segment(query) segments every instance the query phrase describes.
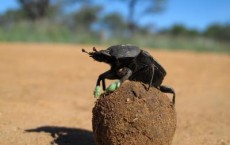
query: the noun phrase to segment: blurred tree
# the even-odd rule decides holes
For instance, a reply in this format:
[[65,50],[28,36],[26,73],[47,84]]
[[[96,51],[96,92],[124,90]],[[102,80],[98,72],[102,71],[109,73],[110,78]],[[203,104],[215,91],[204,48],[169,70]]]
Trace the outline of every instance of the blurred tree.
[[209,26],[204,33],[205,36],[214,38],[220,40],[226,41],[230,41],[230,26],[229,24],[227,25],[213,24]]
[[230,40],[230,24],[226,24],[228,25],[225,25],[222,32],[223,32],[222,37],[224,38],[221,38],[225,41],[229,42]]
[[[163,11],[167,0],[120,0],[121,4],[123,4],[127,6],[128,16],[127,15],[126,28],[129,30],[125,32],[130,32],[130,34],[134,33],[134,31],[141,31],[148,32],[145,27],[144,29],[140,28],[139,22],[143,17],[148,16],[152,14],[158,13]],[[70,7],[68,6],[77,5],[80,9],[80,11],[74,11],[73,14],[76,25],[80,25],[86,28],[89,28],[91,24],[89,23],[95,23],[93,22],[97,21],[98,16],[97,15],[100,11],[102,9],[103,5],[96,3],[96,0],[58,0],[61,1],[62,5],[66,9]],[[119,17],[117,12],[116,16],[113,14],[110,15],[105,17],[103,21],[104,22],[109,24],[105,24],[107,28],[115,27],[115,23],[117,25],[123,25],[120,20],[123,14],[124,16],[123,12]],[[92,8],[94,7],[100,7],[100,10],[97,10],[97,12]],[[111,2],[113,1],[108,1]],[[114,19],[116,20],[111,20]]]
[[19,9],[20,10],[10,10],[6,11],[3,15],[0,15],[0,25],[4,24],[8,25],[7,24],[17,21],[18,21],[22,19],[26,18],[25,14],[23,10]]
[[100,6],[94,6],[84,5],[81,9],[73,14],[73,18],[75,22],[75,24],[85,29],[86,30],[90,30],[91,26],[94,22],[98,20],[98,13],[100,12],[101,8]]
[[206,36],[213,37],[218,37],[218,35],[220,35],[222,29],[220,25],[218,24],[212,24],[214,25],[210,25],[206,30],[204,33]]
[[138,21],[145,16],[151,14],[158,13],[163,11],[165,7],[166,0],[165,0],[127,0],[123,2],[127,2],[128,1],[128,28],[131,33],[133,33],[138,27]]
[[182,35],[186,35],[187,34],[187,30],[183,25],[177,24],[173,26],[172,26],[170,30],[169,31],[170,34],[176,36]]
[[117,32],[119,33],[123,31],[124,31],[126,24],[125,26],[125,22],[121,16],[122,15],[120,15],[117,13],[111,13],[113,14],[109,14],[102,18],[102,26],[107,29],[113,32],[114,34],[114,32],[117,33]]
[[198,36],[202,34],[197,30],[195,29],[190,29],[188,30],[187,31],[187,35],[192,36]]
[[46,16],[48,10],[49,4],[49,0],[19,0],[20,3],[22,7],[30,18],[34,20],[36,20],[42,17]]
[[198,30],[194,29],[189,29],[184,26],[185,25],[178,24],[173,25],[170,29],[167,30],[167,29],[161,31],[160,33],[163,34],[169,34],[175,36],[196,36],[200,35],[200,32]]

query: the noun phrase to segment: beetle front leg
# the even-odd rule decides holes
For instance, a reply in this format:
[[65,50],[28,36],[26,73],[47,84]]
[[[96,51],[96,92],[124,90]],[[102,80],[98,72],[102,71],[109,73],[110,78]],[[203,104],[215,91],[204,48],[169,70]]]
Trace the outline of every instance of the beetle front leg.
[[105,79],[111,79],[109,80],[118,79],[117,75],[113,72],[115,71],[110,70],[108,71],[107,71],[104,73],[100,75],[99,76],[97,81],[96,86],[100,86],[100,81],[102,81],[102,84],[103,90],[107,90],[106,89]]
[[101,93],[100,87],[100,83],[102,80],[102,84],[103,90],[106,90],[106,86],[105,81],[106,78],[111,79],[116,79],[116,75],[112,72],[114,71],[108,70],[110,71],[107,71],[104,73],[100,75],[99,76],[97,81],[96,86],[94,93],[95,98],[96,97],[99,97]]
[[[105,77],[103,76],[104,75],[104,73],[100,75],[98,78],[97,83],[96,83],[96,86],[100,86],[100,81],[102,81],[102,86],[104,91],[106,87],[106,84],[105,84]],[[106,73],[106,72],[105,72]]]
[[124,81],[130,79],[128,78],[132,75],[132,71],[128,68],[124,67],[126,68],[123,68],[118,71],[117,72],[116,74],[119,79],[120,77],[119,81],[111,83],[107,89],[106,90],[107,93],[115,91],[116,89],[120,87],[120,86]]

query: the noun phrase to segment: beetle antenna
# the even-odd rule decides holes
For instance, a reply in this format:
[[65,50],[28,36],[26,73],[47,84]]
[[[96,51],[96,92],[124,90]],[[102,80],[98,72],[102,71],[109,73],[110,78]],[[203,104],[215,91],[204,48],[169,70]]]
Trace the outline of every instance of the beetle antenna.
[[89,54],[89,52],[88,52],[84,49],[82,47],[82,52]]
[[95,47],[93,47],[93,51],[97,52],[97,51]]

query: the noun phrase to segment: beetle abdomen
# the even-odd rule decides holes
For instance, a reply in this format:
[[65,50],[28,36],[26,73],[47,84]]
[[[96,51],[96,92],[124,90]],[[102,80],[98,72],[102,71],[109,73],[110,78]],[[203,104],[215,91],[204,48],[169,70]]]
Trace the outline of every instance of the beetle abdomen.
[[141,53],[136,57],[135,62],[136,62],[135,64],[136,68],[134,70],[133,68],[133,73],[131,77],[129,78],[130,80],[139,81],[148,84],[150,84],[151,79],[152,79],[152,83],[151,81],[152,86],[156,87],[160,86],[163,81],[164,78],[166,74],[166,72],[162,66],[150,55],[147,51],[141,50]]
[[140,59],[144,59],[142,60],[138,60],[143,62],[141,63],[144,63],[150,65],[154,65],[156,70],[157,71],[158,71],[164,76],[166,76],[166,71],[165,70],[156,59],[155,59],[146,51],[142,50],[142,53],[139,55],[144,55],[138,58]]
[[133,75],[128,79],[130,80],[142,82],[148,84],[150,83],[152,76],[153,78],[151,85],[152,83],[152,86],[157,87],[161,85],[163,81],[164,77],[164,75],[162,75],[162,73],[156,70],[156,68],[154,69],[154,73],[153,75],[153,70],[151,66],[145,66],[147,67],[142,67],[144,68],[140,69],[133,73]]

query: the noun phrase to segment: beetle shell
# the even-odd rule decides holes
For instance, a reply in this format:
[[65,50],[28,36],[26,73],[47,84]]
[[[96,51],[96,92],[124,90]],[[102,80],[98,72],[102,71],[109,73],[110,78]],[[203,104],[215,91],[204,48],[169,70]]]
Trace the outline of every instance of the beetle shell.
[[110,55],[113,56],[118,59],[121,58],[135,57],[141,52],[140,48],[136,47],[137,46],[127,45],[115,45],[110,47],[106,50],[109,50]]

